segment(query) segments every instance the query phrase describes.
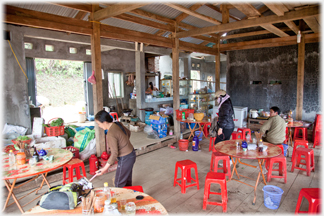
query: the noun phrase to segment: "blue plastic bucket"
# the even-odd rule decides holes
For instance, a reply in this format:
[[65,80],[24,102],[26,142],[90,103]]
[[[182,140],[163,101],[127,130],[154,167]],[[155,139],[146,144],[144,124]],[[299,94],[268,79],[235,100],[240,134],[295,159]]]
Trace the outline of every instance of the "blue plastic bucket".
[[264,191],[264,204],[267,208],[272,209],[278,209],[280,204],[281,198],[282,195],[284,191],[280,188],[276,186],[272,185],[265,185],[262,190]]
[[284,156],[287,156],[287,150],[289,146],[287,145],[289,144],[282,144],[284,149]]
[[[198,137],[199,141],[202,141],[203,133],[204,132],[199,131],[195,131],[195,135]],[[200,134],[200,135],[199,136],[199,134]]]

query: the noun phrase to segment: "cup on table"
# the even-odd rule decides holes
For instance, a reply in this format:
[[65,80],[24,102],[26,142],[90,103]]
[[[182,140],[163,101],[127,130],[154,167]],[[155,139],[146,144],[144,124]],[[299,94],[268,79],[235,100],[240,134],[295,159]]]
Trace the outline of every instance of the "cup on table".
[[121,199],[120,202],[121,210],[125,210],[126,205],[127,201],[126,199]]
[[134,202],[128,202],[127,204],[126,202],[125,211],[126,209],[126,214],[129,215],[135,215],[136,211],[136,206]]
[[94,213],[94,209],[92,208],[90,208],[90,197],[82,197],[82,214],[91,215],[95,214]]

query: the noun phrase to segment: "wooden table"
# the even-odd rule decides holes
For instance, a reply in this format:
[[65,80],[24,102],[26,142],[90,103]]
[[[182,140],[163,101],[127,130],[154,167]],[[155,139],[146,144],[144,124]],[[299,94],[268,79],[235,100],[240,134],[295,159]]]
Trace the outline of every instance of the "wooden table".
[[[241,147],[237,148],[236,145],[236,141],[242,142],[242,140],[227,140],[217,143],[215,147],[215,150],[231,157],[233,162],[233,167],[232,171],[231,176],[228,181],[234,180],[252,187],[254,187],[254,199],[252,204],[255,205],[256,199],[256,191],[259,181],[261,174],[263,179],[264,184],[266,185],[266,181],[262,170],[262,166],[265,160],[280,155],[282,152],[280,148],[276,145],[265,142],[262,143],[267,146],[267,150],[262,152],[258,152],[258,150],[247,150],[245,153]],[[241,164],[256,168],[258,167],[245,163],[241,162],[240,159],[247,159],[258,160],[259,170],[258,177],[257,177],[255,185],[251,185],[244,182],[240,181],[240,177],[244,177],[253,180],[252,178],[238,174],[236,167],[237,161]],[[238,179],[233,179],[234,171]]]
[[[62,166],[67,163],[71,160],[73,156],[72,152],[63,149],[53,148],[49,148],[47,149],[43,149],[48,151],[47,155],[53,155],[54,159],[52,162],[41,159],[35,166],[31,166],[27,163],[23,165],[17,165],[11,170],[9,163],[9,155],[5,154],[2,161],[3,163],[3,179],[7,188],[9,192],[8,196],[5,203],[3,210],[8,206],[9,206],[15,202],[22,213],[24,213],[23,207],[27,205],[33,201],[41,196],[41,194],[34,199],[22,206],[19,204],[19,200],[36,191],[36,193],[41,189],[45,181],[49,188],[51,187],[49,183],[46,178],[48,172],[56,169]],[[14,188],[18,188],[38,178],[39,174],[43,177],[43,181],[41,183],[40,187],[39,187],[20,198],[18,200],[13,192]],[[30,177],[34,176],[33,178],[17,186],[15,186],[17,179],[22,178]],[[9,200],[12,195],[14,202],[8,205]],[[11,184],[10,180],[14,180]]]
[[293,140],[292,136],[293,132],[293,128],[300,127],[307,127],[303,121],[295,121],[291,124],[288,123],[287,126],[289,128],[288,133],[289,135],[288,144],[290,144],[290,146],[293,146]]
[[[188,138],[189,141],[192,135],[192,137],[195,135],[194,132],[200,130],[200,132],[198,136],[200,136],[200,135],[202,132],[205,137],[206,138],[207,138],[204,133],[203,131],[205,126],[205,125],[210,124],[212,123],[209,121],[203,120],[199,121],[195,121],[183,119],[177,118],[176,120],[181,122],[188,123],[189,127],[189,128],[191,132]],[[194,123],[195,124],[193,128],[191,128],[191,123]],[[195,129],[197,124],[198,124],[199,128],[197,129]]]
[[[165,215],[168,214],[166,210],[163,205],[156,200],[150,196],[144,193],[122,188],[110,187],[112,191],[116,196],[116,198],[118,206],[118,211],[123,214],[125,210],[121,210],[121,207],[119,203],[121,199],[127,199],[127,202],[134,202],[136,206],[136,214],[161,214]],[[47,210],[38,206],[36,206],[24,213],[27,214],[36,214],[40,215],[57,214],[81,214],[82,212],[82,204],[79,204],[75,209],[71,210]],[[144,199],[140,200],[136,200],[136,196],[137,196],[140,195],[144,196]],[[103,188],[95,188],[94,191],[99,192],[103,190]]]

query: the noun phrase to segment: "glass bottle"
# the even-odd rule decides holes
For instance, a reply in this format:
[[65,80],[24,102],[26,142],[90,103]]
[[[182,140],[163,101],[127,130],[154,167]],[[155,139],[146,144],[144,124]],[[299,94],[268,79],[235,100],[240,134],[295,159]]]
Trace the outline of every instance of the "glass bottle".
[[109,187],[108,186],[108,182],[106,182],[105,181],[104,186],[103,192],[104,192],[106,196],[106,200],[109,200],[109,204],[111,200],[111,191]]
[[31,157],[35,158],[36,162],[39,162],[39,155],[37,151],[36,146],[34,146],[34,149],[33,156]]
[[16,161],[15,155],[14,154],[12,150],[10,150],[9,153],[9,163],[10,167],[13,167],[15,165]]

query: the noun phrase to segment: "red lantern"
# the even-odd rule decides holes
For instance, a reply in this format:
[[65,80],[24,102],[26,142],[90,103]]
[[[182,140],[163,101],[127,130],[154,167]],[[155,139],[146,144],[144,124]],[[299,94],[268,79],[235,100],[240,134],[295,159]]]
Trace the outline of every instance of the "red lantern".
[[98,169],[99,164],[98,159],[94,154],[90,156],[89,161],[90,173],[91,175],[95,175],[97,173],[95,173]]

